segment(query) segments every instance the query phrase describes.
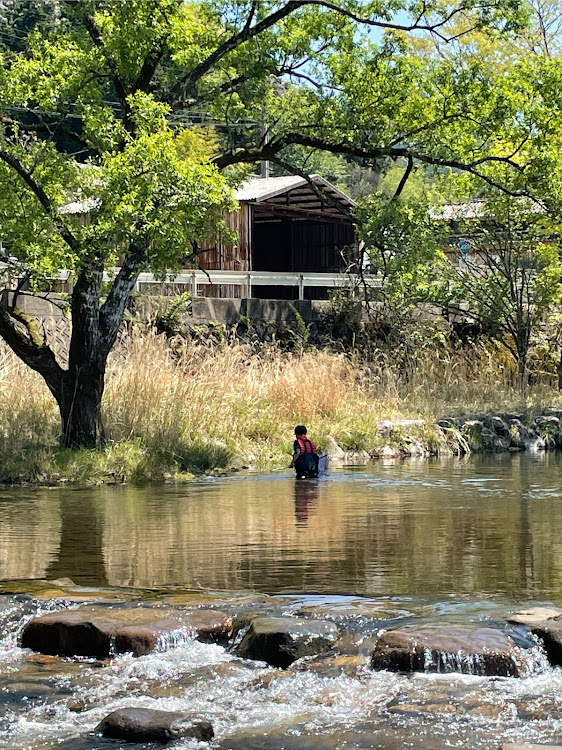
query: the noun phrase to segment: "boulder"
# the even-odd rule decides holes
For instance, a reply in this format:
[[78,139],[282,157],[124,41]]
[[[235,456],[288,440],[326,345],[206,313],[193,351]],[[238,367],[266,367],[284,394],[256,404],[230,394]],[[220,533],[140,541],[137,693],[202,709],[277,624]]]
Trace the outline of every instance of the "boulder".
[[490,417],[486,417],[483,421],[484,426],[490,430],[495,435],[494,444],[494,450],[501,451],[508,450],[511,443],[511,436],[508,425],[504,422],[500,416],[492,416]]
[[494,443],[495,437],[494,433],[490,430],[479,420],[467,420],[462,426],[461,433],[466,440],[472,452],[485,452],[494,450]]
[[213,727],[210,722],[206,720],[189,718],[179,713],[143,708],[129,707],[116,710],[104,718],[96,728],[96,732],[107,738],[124,740],[130,742],[143,743],[156,742],[165,743],[182,738],[192,738],[202,741],[210,741],[214,735]]
[[518,448],[534,452],[545,449],[545,444],[544,439],[528,428],[517,418],[509,419],[509,429],[511,437],[511,447]]
[[474,629],[454,626],[446,627],[426,627],[417,629],[409,625],[400,629],[386,631],[379,638],[371,657],[371,665],[372,669],[406,672],[422,671],[429,672],[457,672],[480,675],[519,676],[520,672],[515,656],[515,642],[502,632],[491,628],[480,628]]
[[557,416],[550,415],[548,416],[540,416],[535,419],[534,424],[534,429],[537,435],[544,440],[546,450],[547,449],[556,449],[561,447],[561,434],[560,429],[561,425],[560,420]]
[[264,661],[272,666],[285,669],[298,659],[304,656],[313,656],[330,650],[339,636],[339,629],[334,623],[320,620],[299,619],[291,617],[257,617],[251,623],[242,639],[234,649],[234,653],[242,658]]
[[328,456],[330,461],[343,461],[345,458],[345,452],[338,444],[335,439],[331,436],[326,436],[323,441],[325,451]]
[[117,609],[87,606],[64,610],[33,618],[24,628],[21,639],[21,646],[41,653],[62,656],[79,656],[97,658],[107,658],[116,653],[132,652],[134,656],[140,656],[155,650],[159,642],[173,642],[177,634],[191,633],[200,640],[217,640],[228,635],[229,623],[226,613],[213,610],[197,610],[190,612],[183,612],[179,610],[145,607]]
[[550,663],[554,666],[562,666],[562,610],[556,608],[542,607],[535,607],[526,610],[522,610],[515,613],[508,618],[509,622],[527,625],[535,635],[543,641],[545,650]]

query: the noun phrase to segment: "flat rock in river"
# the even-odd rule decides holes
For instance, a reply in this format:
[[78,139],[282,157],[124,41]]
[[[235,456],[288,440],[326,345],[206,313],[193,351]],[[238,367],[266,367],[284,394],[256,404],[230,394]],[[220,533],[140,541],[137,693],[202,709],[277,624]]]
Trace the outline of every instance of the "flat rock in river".
[[320,620],[304,619],[299,619],[291,617],[258,617],[253,619],[242,639],[233,652],[239,657],[263,661],[275,667],[286,668],[295,661],[304,656],[313,656],[331,649],[339,634],[339,629],[334,623]]
[[106,716],[95,729],[106,738],[118,739],[138,743],[159,742],[164,743],[182,738],[194,738],[200,741],[210,741],[214,735],[211,723],[205,720],[189,718],[179,713],[132,707],[119,709]]
[[406,672],[422,671],[431,672],[458,672],[481,675],[519,676],[520,672],[515,655],[515,643],[510,637],[498,630],[490,628],[470,628],[451,626],[440,627],[436,626],[418,628],[407,626],[400,629],[386,631],[379,637],[371,658],[372,669]]
[[529,609],[516,612],[508,618],[509,622],[527,625],[530,628],[532,633],[536,635],[543,641],[546,653],[550,662],[554,666],[562,666],[562,610],[556,608],[546,607],[534,607]]
[[62,656],[81,656],[105,659],[115,653],[131,652],[137,657],[155,650],[160,637],[171,636],[174,632],[191,633],[200,640],[218,640],[227,636],[229,625],[226,613],[214,610],[196,610],[188,612],[169,608],[111,608],[85,606],[51,613],[32,619],[22,631],[21,646],[41,653]]

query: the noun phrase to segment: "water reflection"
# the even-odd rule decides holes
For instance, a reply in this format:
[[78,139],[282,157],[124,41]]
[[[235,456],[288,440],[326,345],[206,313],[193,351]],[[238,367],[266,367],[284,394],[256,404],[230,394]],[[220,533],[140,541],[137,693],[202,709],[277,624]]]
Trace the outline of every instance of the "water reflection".
[[559,484],[560,456],[550,455],[535,458],[520,454],[443,461],[399,462],[337,472],[319,480],[297,482],[292,475],[234,477],[194,482],[184,487],[136,488],[97,488],[83,491],[57,490],[32,494],[14,490],[0,496],[0,541],[3,551],[0,572],[2,579],[68,576],[78,583],[137,587],[174,586],[226,589],[252,588],[267,592],[301,591],[385,595],[505,595],[518,599],[562,599],[562,492]]
[[60,504],[58,497],[51,498],[42,493],[29,493],[23,490],[4,491],[0,496],[0,579],[25,579],[44,578],[50,562],[57,554],[60,548],[62,519]]
[[294,481],[294,494],[295,520],[297,526],[307,526],[309,515],[315,511],[318,504],[320,485],[318,479],[309,479],[300,481],[296,479]]

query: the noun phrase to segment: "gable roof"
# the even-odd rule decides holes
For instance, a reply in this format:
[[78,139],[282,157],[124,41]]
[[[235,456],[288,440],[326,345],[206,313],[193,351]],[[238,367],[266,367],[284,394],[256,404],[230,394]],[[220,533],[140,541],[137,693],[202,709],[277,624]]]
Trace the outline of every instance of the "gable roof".
[[261,177],[257,175],[252,176],[235,191],[235,195],[238,201],[242,201],[258,203],[269,200],[295,190],[304,188],[306,192],[314,195],[314,191],[310,185],[310,181],[318,186],[320,190],[350,208],[357,204],[348,196],[321,176],[313,173],[306,178],[295,175],[289,175],[277,177]]
[[[341,204],[348,210],[352,209],[357,204],[352,199],[318,174],[313,174],[306,178],[293,175],[263,178],[257,175],[252,176],[235,191],[235,196],[238,201],[256,204],[273,202],[278,204],[280,196],[286,196],[291,192],[290,205],[294,208],[318,208],[321,202],[310,184],[312,182],[329,198]],[[99,204],[98,198],[90,198],[86,200],[70,202],[59,208],[59,213],[68,215],[85,214],[97,208]],[[326,212],[331,213],[338,211],[326,203]]]

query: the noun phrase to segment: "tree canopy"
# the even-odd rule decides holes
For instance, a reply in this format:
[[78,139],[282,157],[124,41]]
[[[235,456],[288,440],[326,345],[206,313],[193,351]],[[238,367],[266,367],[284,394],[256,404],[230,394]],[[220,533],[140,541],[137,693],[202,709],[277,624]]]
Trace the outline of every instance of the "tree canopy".
[[[469,48],[451,56],[439,54],[439,46],[491,29],[502,35],[518,32],[526,18],[517,0],[398,0],[390,5],[376,0],[203,0],[197,3],[168,0],[55,0],[30,6],[14,0],[5,3],[5,21],[0,34],[5,50],[0,61],[0,229],[7,252],[5,262],[32,282],[46,279],[63,267],[73,273],[72,326],[68,369],[61,368],[48,346],[15,304],[0,313],[0,332],[16,353],[43,376],[60,406],[65,443],[96,444],[103,438],[100,410],[106,362],[139,273],[148,267],[161,274],[176,269],[202,238],[219,230],[225,210],[234,207],[231,187],[240,176],[233,166],[268,159],[281,168],[302,174],[314,152],[347,156],[376,170],[393,163],[404,168],[393,195],[399,196],[410,174],[419,166],[465,173],[490,185],[501,183],[512,195],[528,194],[531,181],[554,190],[560,179],[557,165],[559,64],[551,58],[522,60],[500,71]],[[88,208],[87,223],[62,208],[71,198]],[[420,41],[434,39],[433,49]]]

